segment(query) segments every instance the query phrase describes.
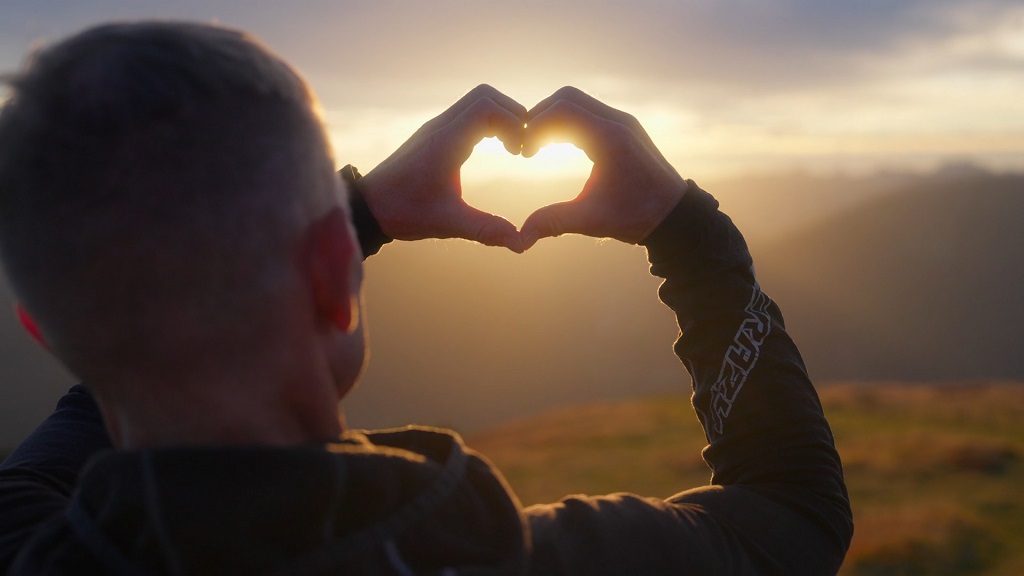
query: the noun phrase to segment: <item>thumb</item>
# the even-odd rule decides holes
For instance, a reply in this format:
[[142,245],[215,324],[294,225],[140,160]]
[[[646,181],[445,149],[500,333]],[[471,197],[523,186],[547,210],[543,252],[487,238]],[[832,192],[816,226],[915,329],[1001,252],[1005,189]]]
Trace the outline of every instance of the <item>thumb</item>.
[[582,230],[585,219],[580,211],[580,207],[574,200],[552,204],[538,209],[527,218],[522,228],[521,235],[523,239],[523,249],[528,249],[541,238],[552,237],[571,232],[578,232]]
[[522,253],[524,249],[522,239],[519,232],[513,224],[503,218],[474,208],[464,203],[456,217],[454,225],[454,232],[458,237],[478,242],[488,246],[501,246],[517,253]]

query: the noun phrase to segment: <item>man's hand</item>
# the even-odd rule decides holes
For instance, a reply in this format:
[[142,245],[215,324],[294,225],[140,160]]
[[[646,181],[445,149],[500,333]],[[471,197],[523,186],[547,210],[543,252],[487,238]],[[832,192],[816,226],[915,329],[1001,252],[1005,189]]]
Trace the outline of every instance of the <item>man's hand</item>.
[[461,166],[469,157],[475,145],[485,137],[497,136],[512,155],[520,152],[527,111],[524,107],[490,86],[481,85],[471,91],[445,112],[425,124],[402,146],[360,181],[365,200],[384,233],[396,240],[415,240],[429,238],[464,238],[492,246],[503,246],[517,253],[524,251],[522,239],[515,226],[503,218],[474,209],[463,200],[460,175]]
[[610,107],[575,88],[564,87],[535,106],[529,113],[522,152],[528,158],[551,141],[571,142],[581,148],[594,163],[591,174],[579,195],[573,200],[540,208],[528,217],[521,231],[525,248],[529,248],[540,238],[576,233],[597,237],[608,237],[630,243],[638,243],[648,236],[664,219],[684,195],[688,185],[664,158],[636,119],[630,115]]

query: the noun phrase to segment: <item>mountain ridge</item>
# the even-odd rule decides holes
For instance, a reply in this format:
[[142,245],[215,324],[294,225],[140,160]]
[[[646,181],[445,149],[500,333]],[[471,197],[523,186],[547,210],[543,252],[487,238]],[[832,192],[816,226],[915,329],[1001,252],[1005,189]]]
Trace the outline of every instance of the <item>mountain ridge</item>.
[[1024,378],[1024,340],[1018,328],[1024,320],[1024,308],[1017,301],[1024,288],[1024,228],[1019,221],[1024,212],[1024,176],[966,172],[953,176],[947,172],[923,179],[825,222],[787,236],[769,245],[753,248],[762,285],[779,301],[815,375],[828,379],[910,378],[919,379]]

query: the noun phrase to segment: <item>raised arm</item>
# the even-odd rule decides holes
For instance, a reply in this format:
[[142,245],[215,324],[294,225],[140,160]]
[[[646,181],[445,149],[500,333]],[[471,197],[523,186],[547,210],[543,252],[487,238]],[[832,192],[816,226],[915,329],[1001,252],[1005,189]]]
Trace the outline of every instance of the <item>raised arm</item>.
[[795,346],[785,330],[779,308],[758,288],[744,239],[709,194],[675,174],[633,117],[610,108],[573,88],[563,89],[531,111],[524,153],[552,138],[571,138],[596,163],[589,180],[576,200],[540,209],[523,226],[528,245],[538,238],[572,232],[639,243],[647,247],[652,273],[665,279],[659,296],[676,313],[681,333],[674,349],[692,376],[693,402],[710,443],[703,453],[714,474],[710,486],[688,490],[666,500],[621,494],[599,497],[572,497],[553,505],[531,507],[527,511],[534,534],[534,572],[547,574],[826,574],[838,571],[852,535],[852,522],[840,461],[818,399]]

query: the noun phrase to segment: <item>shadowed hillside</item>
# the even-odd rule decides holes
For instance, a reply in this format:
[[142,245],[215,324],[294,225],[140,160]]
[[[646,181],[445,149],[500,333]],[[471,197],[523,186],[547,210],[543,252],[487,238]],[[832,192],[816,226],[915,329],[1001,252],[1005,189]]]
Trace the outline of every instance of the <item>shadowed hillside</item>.
[[854,378],[861,379],[894,378],[923,379],[1024,378],[1024,340],[1020,328],[1024,323],[1024,307],[1019,300],[1024,291],[1024,176],[998,176],[963,168],[916,181],[891,194],[765,246],[752,246],[762,284],[786,312],[787,324],[799,343],[814,376],[819,379]]
[[721,209],[732,218],[743,233],[749,245],[753,247],[764,247],[788,235],[828,222],[844,213],[875,201],[880,198],[912,187],[922,180],[921,176],[896,172],[882,172],[867,176],[819,175],[798,172],[775,174],[756,174],[711,181],[697,180],[697,184],[709,191],[720,201]]

